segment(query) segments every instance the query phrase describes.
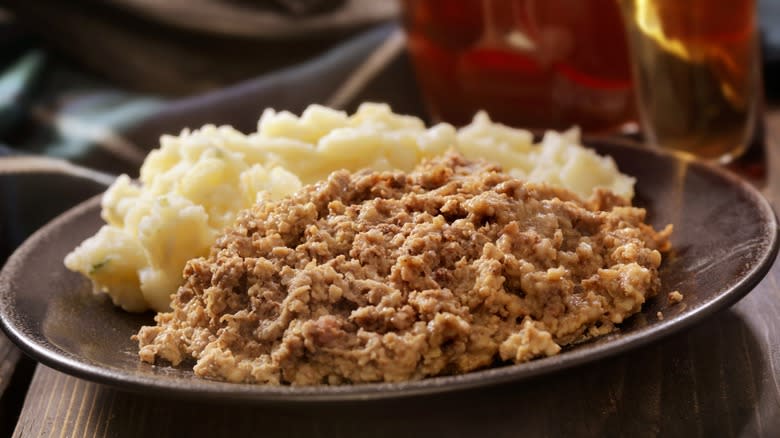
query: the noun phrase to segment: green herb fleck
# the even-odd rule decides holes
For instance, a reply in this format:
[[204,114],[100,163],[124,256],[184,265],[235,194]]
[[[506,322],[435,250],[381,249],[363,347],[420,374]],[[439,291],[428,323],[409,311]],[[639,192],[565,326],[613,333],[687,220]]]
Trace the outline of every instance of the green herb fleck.
[[102,269],[105,266],[110,262],[110,259],[106,259],[92,265],[90,270],[88,274],[91,275],[95,274],[98,270]]

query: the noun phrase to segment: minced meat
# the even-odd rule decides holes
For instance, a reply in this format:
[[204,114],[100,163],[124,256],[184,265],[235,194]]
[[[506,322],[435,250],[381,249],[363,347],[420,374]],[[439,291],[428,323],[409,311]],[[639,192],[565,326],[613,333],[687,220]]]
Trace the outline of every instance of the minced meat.
[[659,290],[658,270],[672,227],[658,232],[644,222],[645,211],[604,190],[583,202],[570,192],[541,184],[525,183],[502,172],[498,166],[468,161],[455,154],[422,164],[413,172],[335,172],[326,180],[279,201],[263,202],[244,212],[216,243],[208,257],[190,260],[184,270],[185,281],[173,298],[172,311],[156,315],[157,326],[143,327],[136,337],[142,361],[193,365],[198,376],[236,382],[306,385],[410,380],[437,375],[462,373],[503,363],[518,363],[559,353],[561,347],[610,332]]

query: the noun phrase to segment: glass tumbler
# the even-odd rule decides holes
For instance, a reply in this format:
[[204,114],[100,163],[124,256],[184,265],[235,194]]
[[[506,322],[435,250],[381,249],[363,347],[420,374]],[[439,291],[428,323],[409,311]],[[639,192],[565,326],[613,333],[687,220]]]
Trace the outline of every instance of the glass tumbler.
[[708,0],[619,0],[624,17],[628,36],[641,124],[648,143],[672,150],[684,155],[724,163],[730,162],[744,152],[752,139],[761,102],[761,70],[757,31],[756,0],[712,1]]
[[483,109],[495,120],[518,127],[540,129],[565,129],[577,124],[586,132],[616,132],[636,121],[626,34],[618,2],[612,0],[403,0],[403,18],[408,37],[408,46],[422,93],[430,115],[435,120],[461,125],[468,123],[476,111]]

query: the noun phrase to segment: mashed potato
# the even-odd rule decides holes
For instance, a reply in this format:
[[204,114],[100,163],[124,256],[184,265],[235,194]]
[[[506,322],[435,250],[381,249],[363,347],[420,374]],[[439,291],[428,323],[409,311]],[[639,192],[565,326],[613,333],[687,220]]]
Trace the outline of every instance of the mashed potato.
[[90,277],[96,290],[107,293],[115,304],[129,311],[168,311],[171,295],[182,281],[182,269],[187,260],[206,254],[223,228],[233,221],[237,212],[265,199],[281,198],[340,169],[355,171],[363,168],[412,170],[421,160],[440,155],[453,147],[468,158],[495,161],[517,178],[561,186],[587,199],[595,188],[605,188],[629,200],[633,195],[634,179],[619,172],[613,160],[580,146],[577,129],[562,133],[548,132],[540,144],[534,144],[531,132],[493,123],[485,113],[478,113],[471,124],[459,130],[444,122],[427,129],[421,119],[393,113],[387,104],[362,104],[353,116],[313,104],[298,117],[288,112],[265,111],[259,120],[257,132],[245,135],[229,127],[208,125],[192,132],[185,130],[178,136],[162,136],[160,148],[149,153],[142,167],[138,185],[123,174],[103,196],[101,216],[107,222],[96,235],[86,240],[65,258],[66,267]]

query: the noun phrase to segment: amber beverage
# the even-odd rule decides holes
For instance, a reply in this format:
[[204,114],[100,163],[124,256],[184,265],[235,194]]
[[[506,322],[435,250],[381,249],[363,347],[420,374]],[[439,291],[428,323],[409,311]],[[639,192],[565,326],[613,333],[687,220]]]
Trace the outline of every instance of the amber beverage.
[[709,0],[620,0],[626,20],[635,72],[642,126],[650,142],[688,155],[728,163],[745,150],[753,134],[761,95],[761,78],[757,39],[756,0],[713,1]]
[[484,109],[497,121],[522,127],[564,129],[576,124],[590,132],[614,131],[634,120],[635,110],[626,35],[618,3],[613,0],[404,0],[404,21],[408,37],[408,44],[420,86],[432,117],[459,125],[468,123],[477,110]]

